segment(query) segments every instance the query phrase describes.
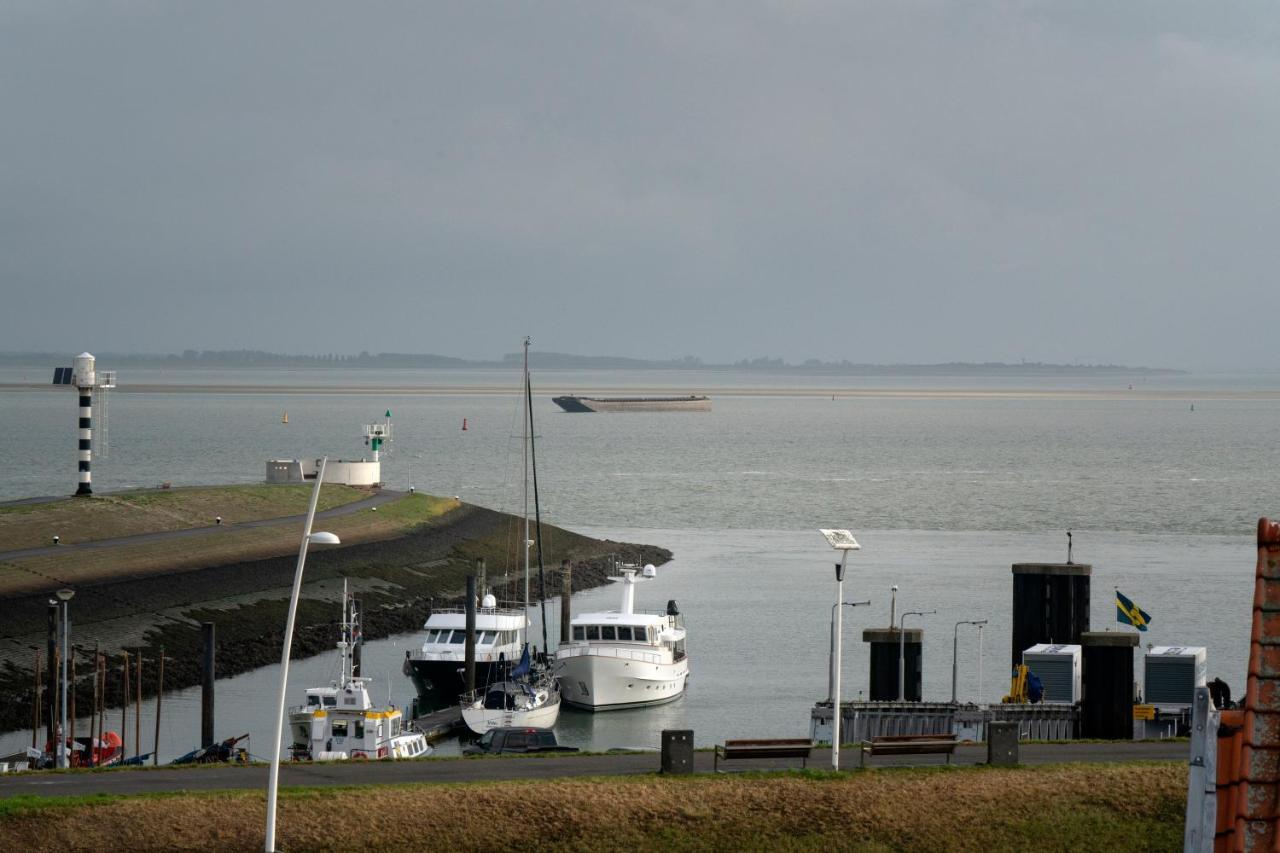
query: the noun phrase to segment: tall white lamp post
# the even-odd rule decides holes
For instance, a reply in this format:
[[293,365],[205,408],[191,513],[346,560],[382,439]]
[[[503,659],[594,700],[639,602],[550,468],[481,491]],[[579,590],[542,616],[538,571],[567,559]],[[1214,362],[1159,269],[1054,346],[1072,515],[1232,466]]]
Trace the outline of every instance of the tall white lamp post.
[[984,624],[977,625],[978,637],[978,701],[981,705],[983,701],[983,633]]
[[278,791],[278,779],[282,740],[290,653],[296,613],[308,544],[313,542],[318,545],[336,545],[341,543],[335,534],[327,532],[312,532],[312,526],[327,461],[327,457],[321,459],[311,497],[298,557],[288,611],[282,652],[280,686],[275,733],[268,784],[266,824],[264,850],[271,853],[275,850],[275,837]]
[[951,704],[957,704],[957,691],[958,669],[957,659],[958,647],[958,628],[962,625],[971,625],[978,626],[980,631],[981,626],[986,625],[988,620],[967,621],[960,621],[956,623],[953,635],[953,658],[952,689]]
[[935,614],[936,610],[929,611],[911,611],[905,612],[901,615],[899,630],[900,642],[899,665],[899,694],[898,701],[901,702],[905,701],[905,621],[908,616],[921,616]]
[[841,552],[841,561],[836,564],[836,578],[835,639],[832,666],[834,673],[832,760],[832,769],[839,770],[840,727],[841,719],[841,685],[842,609],[839,605],[843,602],[843,579],[848,551],[860,550],[860,545],[849,531],[834,529],[819,529],[832,548]]
[[61,687],[61,702],[59,735],[55,748],[55,765],[59,768],[66,768],[70,765],[67,741],[68,723],[68,709],[67,694],[68,690],[67,663],[69,652],[69,602],[75,594],[73,590],[64,588],[57,591],[56,596],[61,605],[61,618],[62,648],[60,677]]

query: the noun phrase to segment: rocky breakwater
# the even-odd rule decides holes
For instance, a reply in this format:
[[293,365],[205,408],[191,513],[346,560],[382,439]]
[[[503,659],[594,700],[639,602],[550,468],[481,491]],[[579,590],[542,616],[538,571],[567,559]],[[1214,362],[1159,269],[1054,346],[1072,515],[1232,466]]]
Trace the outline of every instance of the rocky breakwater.
[[[76,590],[72,641],[87,651],[97,646],[113,656],[117,671],[122,648],[153,662],[164,646],[166,690],[195,686],[200,680],[201,622],[213,622],[217,628],[217,678],[225,678],[278,661],[296,553],[274,557],[136,576],[123,575]],[[295,659],[332,650],[334,610],[345,580],[364,605],[364,638],[371,640],[420,629],[431,607],[461,606],[467,575],[475,571],[478,558],[486,561],[489,583],[502,599],[515,599],[523,584],[519,548],[522,521],[514,516],[463,503],[396,536],[345,547],[314,549],[308,555],[293,647]],[[48,591],[0,600],[4,615],[0,656],[0,731],[29,728],[32,720],[34,648],[44,648]],[[576,591],[603,585],[614,561],[662,564],[671,559],[671,552],[659,547],[594,539],[544,524],[542,542],[548,599],[560,594],[560,561],[572,560],[572,588]],[[76,696],[78,708],[92,707],[91,661],[81,652]],[[107,704],[119,706],[121,686],[118,677],[109,677]],[[144,667],[143,695],[154,695],[156,667]]]

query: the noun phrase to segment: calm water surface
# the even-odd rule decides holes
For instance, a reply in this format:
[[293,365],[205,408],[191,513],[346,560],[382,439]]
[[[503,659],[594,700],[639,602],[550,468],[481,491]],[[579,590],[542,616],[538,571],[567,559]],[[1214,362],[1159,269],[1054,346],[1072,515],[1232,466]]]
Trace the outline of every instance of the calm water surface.
[[[925,620],[925,698],[949,698],[952,630],[957,620],[989,618],[983,638],[983,691],[978,693],[977,632],[966,628],[960,639],[961,698],[996,700],[1007,688],[1012,562],[1064,559],[1065,529],[1076,530],[1076,559],[1093,563],[1093,627],[1114,627],[1111,588],[1118,586],[1155,617],[1144,643],[1207,645],[1211,670],[1237,688],[1243,684],[1256,518],[1280,510],[1280,494],[1270,473],[1280,469],[1280,403],[1273,399],[1184,400],[841,398],[733,396],[724,379],[711,414],[647,413],[589,416],[560,414],[548,396],[595,384],[654,384],[651,376],[534,376],[540,483],[545,519],[590,534],[663,545],[677,558],[638,590],[640,606],[658,608],[677,598],[689,626],[692,676],[686,697],[662,708],[594,715],[564,712],[559,728],[565,741],[589,747],[656,746],[661,728],[692,727],[700,745],[733,736],[804,736],[812,702],[827,695],[826,657],[835,558],[814,528],[837,525],[854,529],[865,549],[852,558],[845,599],[874,602],[846,613],[845,696],[854,697],[868,682],[861,628],[888,624],[888,586],[901,585],[900,608],[939,611]],[[116,394],[111,402],[110,455],[93,463],[98,490],[150,485],[260,481],[267,457],[360,456],[360,425],[392,409],[397,439],[383,469],[387,481],[513,511],[519,504],[519,414],[515,395],[366,396],[309,394],[291,375],[274,375],[281,394]],[[0,497],[67,493],[75,483],[74,395],[40,392],[0,392]],[[274,667],[219,682],[219,736],[252,732],[254,752],[266,752]],[[418,639],[410,634],[365,647],[377,697],[402,703],[411,695],[398,663]],[[198,736],[199,698],[194,690],[166,696],[162,754],[181,754]],[[1174,377],[1159,380],[1176,389],[1275,389],[1267,377]],[[293,697],[336,672],[336,655],[296,663],[290,675]],[[610,586],[575,596],[575,608],[613,608],[619,592]],[[244,371],[225,371],[223,384],[247,384]],[[0,750],[22,745],[21,733],[0,739]],[[1052,388],[1090,388],[1090,382],[1072,378]],[[352,370],[373,385],[401,382]],[[421,381],[461,381],[445,370]],[[212,384],[182,371],[177,382]],[[716,394],[715,376],[696,388]],[[494,371],[495,388],[514,378]]]

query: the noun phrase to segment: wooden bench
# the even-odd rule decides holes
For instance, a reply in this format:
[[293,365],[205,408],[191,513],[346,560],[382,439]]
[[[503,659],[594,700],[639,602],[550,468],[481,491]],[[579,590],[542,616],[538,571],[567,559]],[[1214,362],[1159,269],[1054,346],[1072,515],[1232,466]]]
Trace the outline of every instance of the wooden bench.
[[903,735],[874,737],[871,741],[862,741],[860,751],[860,766],[865,766],[866,755],[916,755],[945,754],[948,765],[959,741],[953,734],[945,733],[934,734]]
[[714,772],[719,772],[717,763],[721,760],[754,759],[797,758],[802,759],[802,768],[805,767],[813,745],[809,739],[753,739],[751,740],[726,740],[723,745],[716,745],[713,766]]

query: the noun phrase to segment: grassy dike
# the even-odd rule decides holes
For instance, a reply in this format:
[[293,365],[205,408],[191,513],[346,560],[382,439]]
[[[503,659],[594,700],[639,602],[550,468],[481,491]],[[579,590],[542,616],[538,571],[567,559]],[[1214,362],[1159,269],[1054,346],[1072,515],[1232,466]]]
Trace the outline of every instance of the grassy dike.
[[[280,804],[279,843],[285,850],[495,850],[518,849],[592,851],[601,849],[862,851],[1013,850],[1090,850],[1173,851],[1181,848],[1187,768],[1181,763],[1055,765],[1032,768],[933,768],[883,769],[839,774],[817,771],[664,777],[659,776],[283,790]],[[265,813],[262,791],[147,796],[0,800],[0,838],[11,849],[260,850]]]
[[[64,552],[0,564],[0,610],[4,615],[0,641],[0,731],[30,727],[32,700],[32,644],[43,647],[48,592],[70,582],[78,589],[73,605],[73,642],[90,649],[96,642],[114,655],[107,700],[114,707],[120,702],[119,649],[142,647],[144,660],[155,661],[161,644],[166,648],[165,689],[177,689],[199,683],[200,622],[209,621],[217,625],[217,677],[226,678],[278,660],[298,545],[299,525],[226,530],[165,542]],[[450,499],[408,494],[379,507],[325,520],[322,528],[339,534],[344,546],[310,551],[294,640],[295,658],[332,651],[343,578],[364,603],[364,637],[370,640],[419,629],[431,606],[457,606],[478,557],[486,560],[491,587],[498,585],[508,567],[509,585],[498,597],[514,600],[517,583],[519,518]],[[671,559],[666,549],[597,540],[543,524],[548,596],[559,595],[559,561],[574,560],[573,588],[584,589],[604,583],[610,555],[659,564]],[[89,677],[81,677],[76,706],[90,708],[92,689]],[[156,667],[144,665],[143,695],[154,695]],[[19,576],[22,592],[4,595],[3,584]],[[292,514],[294,498],[290,496],[274,516]],[[65,502],[99,512],[97,500]],[[263,486],[244,487],[255,503]],[[92,578],[75,583],[76,572],[93,573]],[[42,581],[37,591],[27,591],[34,577]],[[81,656],[80,675],[91,665]]]

